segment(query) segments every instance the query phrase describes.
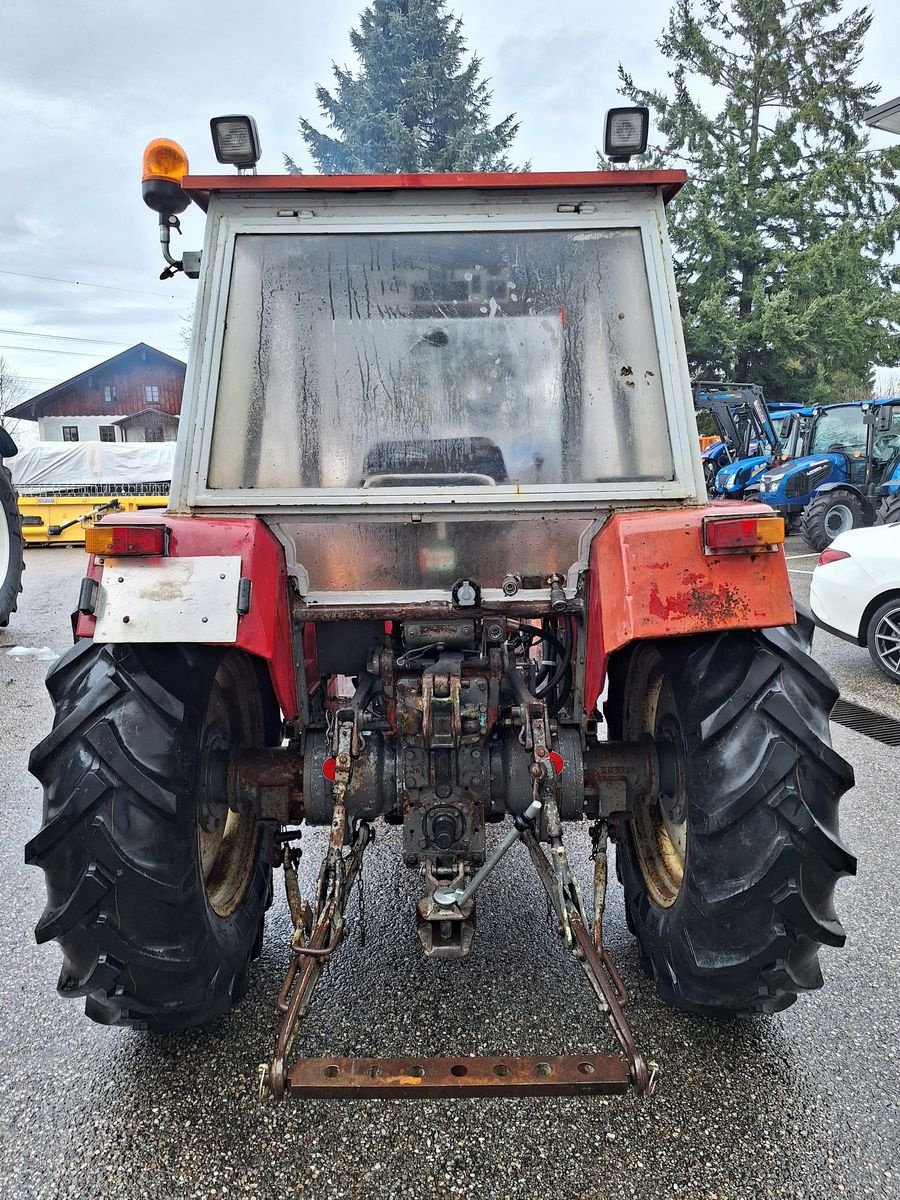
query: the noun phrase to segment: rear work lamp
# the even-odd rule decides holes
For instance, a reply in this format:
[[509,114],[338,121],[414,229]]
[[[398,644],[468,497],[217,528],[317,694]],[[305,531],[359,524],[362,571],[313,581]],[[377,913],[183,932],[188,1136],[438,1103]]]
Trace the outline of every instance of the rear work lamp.
[[166,552],[166,527],[162,525],[126,525],[98,524],[87,528],[85,532],[85,549],[90,555],[107,557],[134,556],[164,556]]
[[776,551],[785,538],[784,519],[774,515],[744,517],[717,517],[705,518],[703,526],[703,538],[705,553],[711,555],[743,553],[768,553]]
[[181,188],[181,181],[188,172],[189,167],[187,155],[178,143],[166,138],[158,138],[151,141],[144,151],[142,167],[142,195],[145,202],[152,210],[167,216],[185,211],[191,201]]
[[649,109],[644,106],[612,108],[607,112],[604,139],[604,153],[613,162],[627,162],[631,156],[643,154],[647,148],[649,128]]
[[239,169],[254,169],[260,157],[260,145],[258,132],[255,120],[248,115],[230,115],[212,118],[210,122],[211,133],[216,157],[220,163],[234,166]]

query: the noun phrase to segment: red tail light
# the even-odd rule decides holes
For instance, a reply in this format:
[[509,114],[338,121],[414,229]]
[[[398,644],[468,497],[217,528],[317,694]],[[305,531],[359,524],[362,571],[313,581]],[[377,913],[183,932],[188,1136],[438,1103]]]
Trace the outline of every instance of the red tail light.
[[829,563],[846,559],[851,557],[849,553],[845,551],[828,548],[822,552],[818,559],[818,565],[821,566]]
[[783,518],[770,514],[747,517],[718,517],[708,518],[704,521],[703,532],[706,553],[751,553],[775,550],[785,539]]
[[87,552],[96,556],[163,556],[166,552],[166,527],[161,525],[125,525],[99,524],[86,529],[85,548]]

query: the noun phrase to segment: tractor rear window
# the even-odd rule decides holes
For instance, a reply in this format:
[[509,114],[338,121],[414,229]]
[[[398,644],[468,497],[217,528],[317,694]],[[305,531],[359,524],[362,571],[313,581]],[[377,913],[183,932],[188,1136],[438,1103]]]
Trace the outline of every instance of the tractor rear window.
[[562,232],[439,232],[392,234],[241,235],[236,239],[211,450],[208,486],[218,489],[514,488],[519,491],[607,481],[672,479],[673,467],[650,296],[639,229]]

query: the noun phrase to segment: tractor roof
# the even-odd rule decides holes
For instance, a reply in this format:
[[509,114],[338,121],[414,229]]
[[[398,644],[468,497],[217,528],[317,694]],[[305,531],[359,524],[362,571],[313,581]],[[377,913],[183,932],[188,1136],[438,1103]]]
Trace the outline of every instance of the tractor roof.
[[580,172],[387,174],[379,175],[342,175],[330,176],[299,174],[283,175],[246,175],[184,176],[181,188],[205,211],[212,193],[297,193],[330,191],[351,192],[375,192],[401,189],[415,191],[442,189],[489,189],[496,190],[549,189],[658,188],[667,203],[686,182],[687,174],[682,170],[616,170]]

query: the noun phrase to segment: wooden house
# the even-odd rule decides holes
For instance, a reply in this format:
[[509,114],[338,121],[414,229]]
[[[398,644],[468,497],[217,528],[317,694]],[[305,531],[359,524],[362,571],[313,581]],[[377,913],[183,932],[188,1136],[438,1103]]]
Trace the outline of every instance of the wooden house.
[[144,343],[138,344],[72,378],[54,386],[11,409],[7,416],[37,421],[39,440],[44,441],[111,441],[146,442],[176,440],[186,367],[183,362]]

